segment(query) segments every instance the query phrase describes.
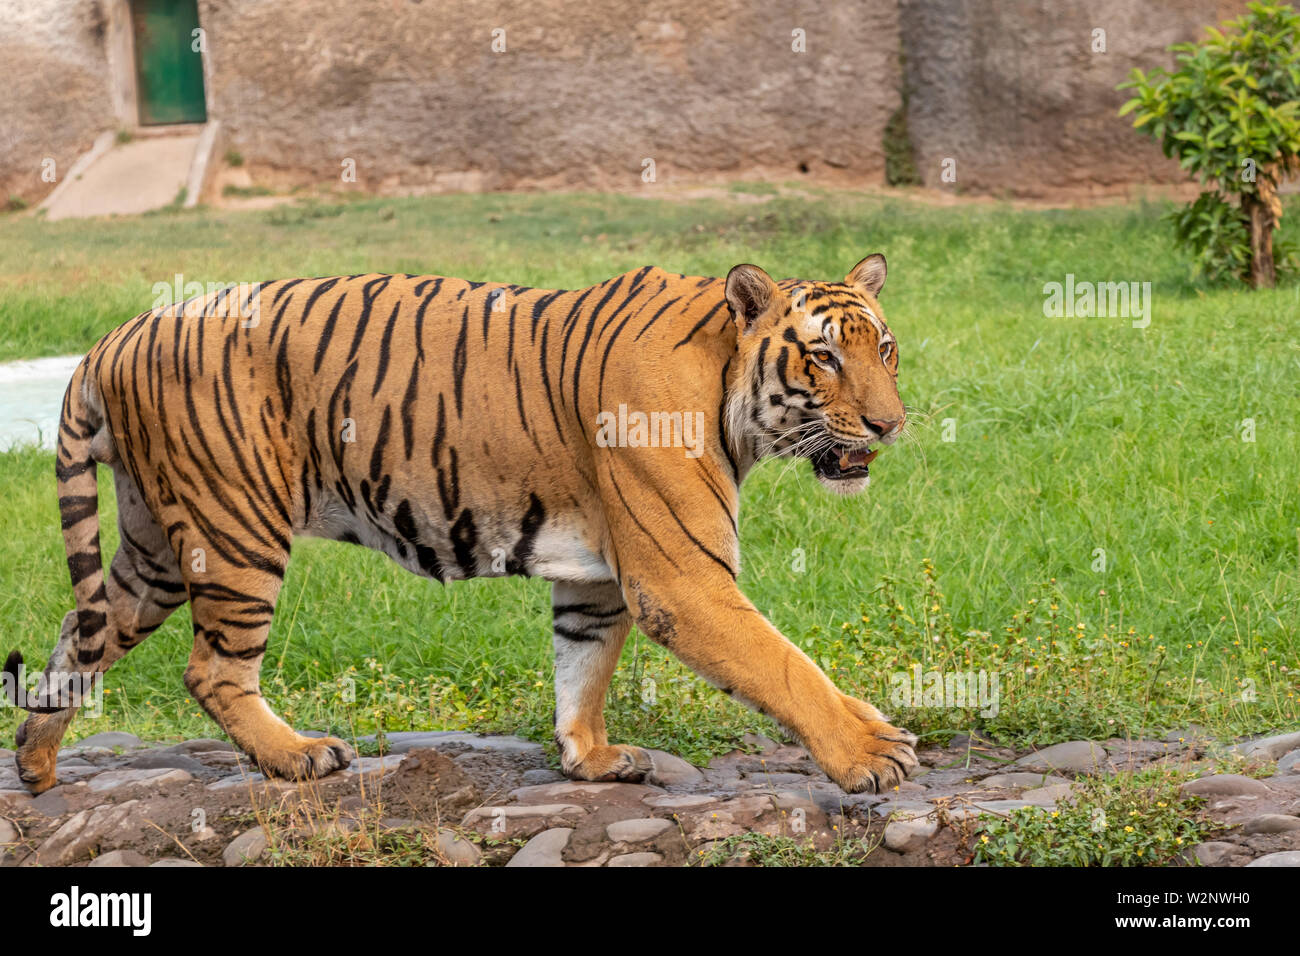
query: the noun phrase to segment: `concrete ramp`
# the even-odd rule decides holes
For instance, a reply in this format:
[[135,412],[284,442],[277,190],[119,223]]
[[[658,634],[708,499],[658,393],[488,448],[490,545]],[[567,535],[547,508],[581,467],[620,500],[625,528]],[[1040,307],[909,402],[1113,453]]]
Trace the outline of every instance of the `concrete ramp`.
[[70,171],[68,179],[41,204],[48,220],[111,215],[132,215],[164,207],[178,200],[185,188],[184,204],[192,205],[199,197],[190,193],[195,166],[205,166],[211,139],[203,129],[198,131],[157,136],[142,136],[125,143],[114,142],[106,148],[98,146],[85,158],[89,161]]

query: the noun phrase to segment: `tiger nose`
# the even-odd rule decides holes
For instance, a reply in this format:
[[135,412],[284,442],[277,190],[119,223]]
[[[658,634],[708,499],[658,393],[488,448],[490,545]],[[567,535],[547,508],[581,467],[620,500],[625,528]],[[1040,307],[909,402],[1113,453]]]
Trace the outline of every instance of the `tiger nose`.
[[900,418],[895,420],[868,420],[868,424],[882,436],[888,435],[903,424],[904,419]]

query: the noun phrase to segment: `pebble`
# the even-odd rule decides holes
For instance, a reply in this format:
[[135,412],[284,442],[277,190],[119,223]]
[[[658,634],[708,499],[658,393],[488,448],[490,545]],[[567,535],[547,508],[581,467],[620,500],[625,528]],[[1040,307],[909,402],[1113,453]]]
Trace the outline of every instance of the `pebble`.
[[533,769],[524,772],[522,776],[522,783],[527,786],[532,786],[564,781],[565,777],[560,773],[556,771],[548,769]]
[[263,829],[259,827],[244,832],[231,841],[222,852],[222,859],[226,866],[241,866],[260,858],[269,844]]
[[161,867],[201,867],[204,865],[197,861],[188,859],[176,858],[162,858],[150,864],[150,868]]
[[1216,866],[1225,865],[1232,857],[1241,853],[1242,849],[1234,844],[1218,841],[1210,841],[1197,846],[1194,851],[1196,859],[1204,866]]
[[1066,778],[1049,774],[1024,772],[1012,772],[1014,773],[996,774],[979,781],[978,786],[985,789],[1037,788],[1070,783]]
[[544,831],[535,836],[513,856],[506,866],[511,867],[565,867],[561,854],[574,830],[565,828],[553,828]]
[[652,852],[640,852],[611,857],[606,866],[612,867],[642,867],[655,865],[663,861],[662,855]]
[[659,750],[648,750],[654,768],[648,776],[648,782],[660,786],[683,786],[695,784],[703,780],[704,775],[699,769],[678,756]]
[[644,819],[630,819],[616,822],[609,825],[606,831],[609,838],[615,842],[632,843],[647,842],[673,826],[670,820],[658,818],[646,818]]
[[1185,794],[1200,796],[1223,796],[1264,795],[1270,793],[1268,786],[1258,780],[1235,774],[1215,774],[1189,781],[1181,786],[1181,791]]
[[144,746],[143,742],[135,735],[123,732],[107,731],[92,735],[77,742],[72,746],[76,749],[84,751],[89,748],[106,748],[110,750],[117,748],[130,749]]
[[208,772],[208,768],[201,762],[193,757],[183,753],[160,750],[144,750],[129,756],[129,766],[133,769],[155,769],[162,768],[183,770],[191,774]]
[[18,833],[14,824],[7,820],[0,818],[0,846],[15,843],[18,838]]
[[92,792],[101,793],[127,786],[141,785],[156,789],[165,786],[186,783],[195,778],[185,770],[160,768],[156,769],[134,769],[105,771],[94,776],[87,783]]
[[30,803],[33,799],[33,795],[25,790],[18,790],[0,789],[0,811],[13,810],[25,804]]
[[1300,867],[1300,851],[1284,851],[1267,854],[1246,865],[1249,867]]
[[437,834],[436,843],[438,850],[454,866],[475,866],[479,863],[482,854],[477,845],[455,832],[447,829],[440,829]]
[[884,833],[884,843],[887,848],[902,853],[918,850],[925,846],[938,831],[939,825],[937,821],[931,818],[920,817],[915,819],[892,821],[886,825]]
[[1279,759],[1290,751],[1300,747],[1300,732],[1289,733],[1270,736],[1242,743],[1231,749],[1246,756],[1261,755],[1274,760]]
[[42,843],[35,853],[25,861],[23,865],[62,866],[73,862],[97,849],[101,841],[109,837],[119,838],[139,803],[136,799],[119,804],[103,805],[81,811],[73,815]]
[[1054,807],[1058,801],[1062,800],[1071,795],[1074,785],[1066,783],[1053,785],[1024,791],[1021,795],[1021,800],[1033,805]]
[[127,849],[118,849],[98,856],[87,865],[91,867],[142,867],[150,865],[148,858],[136,851]]
[[1110,769],[1110,762],[1106,750],[1098,744],[1088,741],[1072,741],[1051,746],[1025,756],[1015,761],[1012,766],[1034,770],[1069,772],[1090,774]]
[[1248,835],[1253,834],[1266,834],[1287,832],[1300,829],[1300,818],[1283,814],[1273,813],[1264,813],[1253,817],[1244,822],[1241,832]]
[[1284,774],[1300,773],[1300,749],[1296,749],[1286,754],[1277,760],[1277,773]]

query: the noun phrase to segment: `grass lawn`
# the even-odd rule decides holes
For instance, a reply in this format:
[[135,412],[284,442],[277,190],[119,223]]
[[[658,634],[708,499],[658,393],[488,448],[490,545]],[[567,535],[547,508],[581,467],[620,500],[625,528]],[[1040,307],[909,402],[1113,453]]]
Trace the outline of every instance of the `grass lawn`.
[[[683,202],[589,195],[491,195],[317,203],[259,211],[174,211],[124,220],[52,223],[10,216],[0,226],[0,360],[77,352],[154,301],[154,282],[229,282],[372,271],[428,272],[549,287],[579,287],[646,263],[689,274],[723,275],[733,263],[752,260],[778,276],[838,279],[867,252],[884,251],[891,270],[882,301],[900,344],[902,396],[914,410],[911,437],[879,456],[868,494],[850,500],[822,492],[805,465],[765,462],[744,486],[741,586],[784,633],[807,649],[844,689],[870,698],[907,727],[936,740],[973,726],[1016,744],[1159,733],[1196,723],[1225,736],[1300,726],[1300,285],[1256,293],[1193,284],[1155,205],[1033,212],[989,204],[942,208],[891,199],[830,192],[753,203],[752,196]],[[548,584],[518,579],[438,585],[405,573],[379,555],[318,541],[299,541],[282,594],[262,679],[271,704],[299,727],[347,733],[436,727],[490,729],[549,739],[552,702]],[[0,457],[0,634],[41,666],[72,600],[59,532],[51,453],[22,449]],[[746,730],[773,731],[764,719],[732,704],[634,632],[610,694],[610,738],[701,757],[730,748]],[[77,734],[120,728],[150,738],[216,733],[180,684],[191,638],[185,609],[108,674],[106,719],[78,721]],[[1139,330],[1126,318],[1045,318],[1043,284],[1076,281],[1152,283],[1151,325]],[[997,712],[891,704],[891,680],[916,663],[925,671],[985,671],[998,676]],[[11,740],[17,714],[0,711],[0,735]],[[117,545],[115,527],[105,523],[105,554]],[[100,480],[105,511],[112,511],[110,482]],[[1244,419],[1254,420],[1254,442],[1242,441]]]

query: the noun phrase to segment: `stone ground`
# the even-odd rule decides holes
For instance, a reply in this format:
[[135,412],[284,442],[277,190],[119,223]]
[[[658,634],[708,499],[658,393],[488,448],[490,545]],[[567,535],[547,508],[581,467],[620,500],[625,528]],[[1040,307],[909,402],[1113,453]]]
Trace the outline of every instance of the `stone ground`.
[[[970,863],[975,820],[1026,805],[1052,809],[1079,776],[1171,763],[1204,771],[1184,789],[1206,798],[1206,813],[1224,828],[1188,855],[1206,866],[1300,866],[1300,733],[1283,734],[1229,746],[1215,744],[1193,729],[1161,740],[1075,741],[1024,754],[977,739],[958,738],[947,748],[922,751],[920,772],[886,795],[847,795],[830,783],[801,748],[750,735],[746,752],[732,751],[699,768],[654,750],[655,773],[643,784],[571,782],[549,768],[542,746],[519,738],[454,732],[390,733],[386,756],[360,757],[345,771],[304,785],[264,779],[231,744],[211,738],[151,746],[125,733],[100,733],[62,751],[57,786],[35,798],[21,788],[10,752],[0,749],[0,866],[175,866],[342,862],[306,855],[314,837],[330,837],[335,848],[373,846],[379,833],[419,836],[436,862],[451,865],[561,866],[674,866],[700,861],[720,840],[747,832],[793,836],[826,851],[839,839],[867,838],[880,845],[863,860],[865,866],[949,866]],[[1253,761],[1274,774],[1263,779],[1214,771],[1228,756],[1237,766]],[[352,862],[388,860],[353,854]]]

